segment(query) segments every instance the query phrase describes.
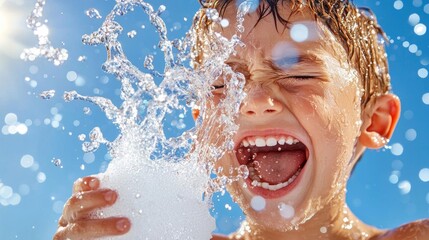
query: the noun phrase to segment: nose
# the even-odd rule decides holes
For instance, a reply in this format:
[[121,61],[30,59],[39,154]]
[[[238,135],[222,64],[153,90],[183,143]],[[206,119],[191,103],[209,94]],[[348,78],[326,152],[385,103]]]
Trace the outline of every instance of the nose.
[[262,89],[255,89],[248,92],[246,97],[243,101],[240,109],[240,113],[245,116],[252,117],[256,117],[269,116],[277,114],[283,111],[283,104],[271,96],[272,94]]

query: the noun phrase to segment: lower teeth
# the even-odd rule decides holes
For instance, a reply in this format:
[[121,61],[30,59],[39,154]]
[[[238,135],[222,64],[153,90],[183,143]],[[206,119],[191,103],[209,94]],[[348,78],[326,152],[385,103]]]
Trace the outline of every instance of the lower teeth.
[[274,185],[270,185],[269,183],[265,182],[260,182],[260,178],[256,175],[255,176],[254,171],[250,171],[249,177],[253,180],[251,184],[252,186],[259,187],[269,190],[275,191],[285,187],[292,183],[300,173],[302,169],[300,167],[297,172],[285,182]]

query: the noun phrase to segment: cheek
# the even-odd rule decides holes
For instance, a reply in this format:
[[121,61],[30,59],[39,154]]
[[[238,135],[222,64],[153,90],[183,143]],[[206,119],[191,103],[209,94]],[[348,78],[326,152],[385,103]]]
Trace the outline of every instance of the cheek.
[[350,84],[346,87],[338,87],[331,84],[312,91],[301,91],[296,99],[291,106],[295,106],[293,111],[310,136],[314,147],[317,148],[328,150],[332,153],[339,154],[344,153],[346,147],[351,150],[358,135],[360,126],[360,103],[359,98],[350,98],[356,94],[357,89],[354,84]]
[[234,176],[236,171],[234,171],[238,166],[238,161],[235,160],[235,154],[231,151],[227,151],[221,158],[216,161],[215,166],[216,169],[221,169],[220,175],[221,174],[225,176],[233,177]]

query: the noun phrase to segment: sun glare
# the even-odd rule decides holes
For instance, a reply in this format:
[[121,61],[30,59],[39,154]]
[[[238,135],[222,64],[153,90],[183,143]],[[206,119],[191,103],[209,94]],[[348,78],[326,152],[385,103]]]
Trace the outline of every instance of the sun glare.
[[0,58],[3,60],[5,57],[10,58],[19,58],[19,54],[25,47],[18,38],[26,29],[25,24],[26,15],[21,11],[10,8],[0,2]]

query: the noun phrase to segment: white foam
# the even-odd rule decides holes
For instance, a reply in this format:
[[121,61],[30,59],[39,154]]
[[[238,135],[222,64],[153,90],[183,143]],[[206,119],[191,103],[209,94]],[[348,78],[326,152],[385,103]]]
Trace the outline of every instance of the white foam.
[[[202,240],[211,238],[211,233],[215,228],[215,220],[209,215],[209,204],[201,199],[208,179],[207,175],[199,172],[193,162],[187,161],[176,163],[159,160],[155,163],[149,160],[135,147],[139,140],[124,137],[115,150],[116,155],[111,162],[106,172],[100,175],[102,186],[114,189],[118,192],[119,197],[113,206],[102,211],[103,217],[112,216],[127,216],[131,221],[132,225],[130,231],[124,235],[105,239],[191,239]],[[129,142],[134,140],[134,144]]]

